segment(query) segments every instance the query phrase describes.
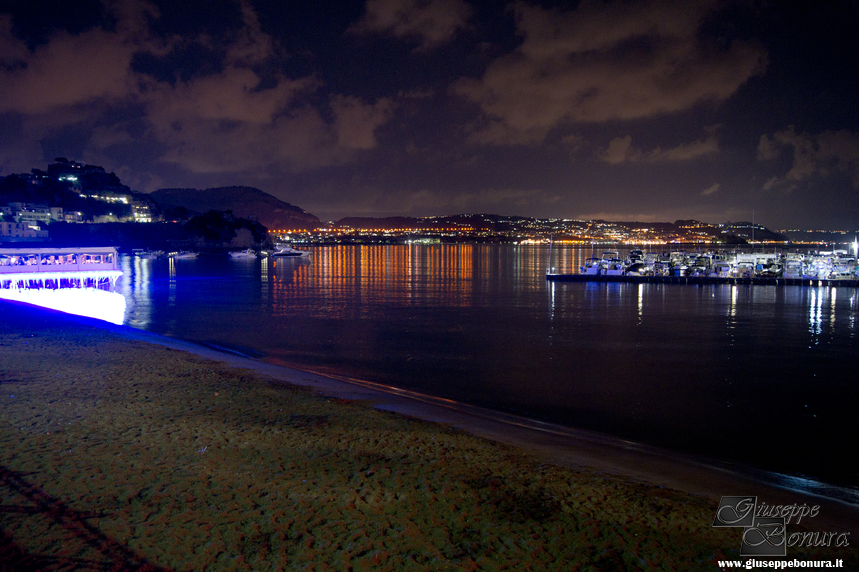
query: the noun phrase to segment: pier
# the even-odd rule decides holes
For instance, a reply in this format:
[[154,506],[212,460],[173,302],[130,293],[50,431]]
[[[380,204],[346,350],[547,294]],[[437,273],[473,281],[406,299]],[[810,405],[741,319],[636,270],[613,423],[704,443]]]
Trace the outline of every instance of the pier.
[[656,276],[622,275],[562,274],[547,273],[545,278],[549,281],[570,282],[585,282],[650,284],[729,285],[798,286],[825,287],[859,287],[859,279],[824,279],[790,278],[735,277],[699,276]]

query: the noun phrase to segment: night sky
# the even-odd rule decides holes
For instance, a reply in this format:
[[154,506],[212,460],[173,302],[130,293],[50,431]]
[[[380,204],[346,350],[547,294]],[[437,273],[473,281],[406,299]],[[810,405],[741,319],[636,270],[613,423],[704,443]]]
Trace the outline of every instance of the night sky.
[[468,0],[366,0],[362,2],[285,2],[281,0],[140,1],[136,0],[6,0],[0,4],[0,175],[42,169],[57,156],[105,167],[134,190],[149,192],[166,187],[254,186],[330,221],[346,216],[427,216],[478,212],[543,217],[652,221],[694,218],[709,222],[752,220],[773,228],[859,230],[859,2],[708,1],[648,2],[479,2]]

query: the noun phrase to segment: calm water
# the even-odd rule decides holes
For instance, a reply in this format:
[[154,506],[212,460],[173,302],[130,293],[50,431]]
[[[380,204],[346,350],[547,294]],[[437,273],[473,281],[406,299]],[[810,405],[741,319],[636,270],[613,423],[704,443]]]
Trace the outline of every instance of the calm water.
[[[653,285],[546,282],[550,251],[545,247],[479,245],[433,246],[348,246],[315,248],[309,260],[202,258],[193,261],[143,260],[125,257],[120,288],[127,301],[124,324],[173,337],[237,350],[272,362],[320,371],[330,371],[599,431],[680,450],[850,486],[859,486],[859,464],[851,446],[856,433],[859,293],[855,288]],[[560,270],[576,268],[592,249],[553,248],[551,264]]]

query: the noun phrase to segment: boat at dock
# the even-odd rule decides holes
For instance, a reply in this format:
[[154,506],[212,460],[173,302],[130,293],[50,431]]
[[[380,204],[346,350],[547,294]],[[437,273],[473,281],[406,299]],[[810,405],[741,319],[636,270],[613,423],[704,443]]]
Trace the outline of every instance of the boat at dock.
[[756,251],[748,252],[718,252],[713,250],[689,252],[679,250],[661,254],[645,253],[634,249],[625,260],[621,259],[616,251],[607,251],[599,258],[587,258],[577,274],[547,273],[547,280],[574,281],[613,281],[667,283],[715,284],[721,283],[738,284],[836,284],[840,286],[859,286],[859,266],[855,257],[845,251],[776,253]]
[[585,262],[583,266],[580,267],[580,273],[584,275],[600,275],[600,259],[596,258],[588,258]]
[[627,274],[619,276],[573,274],[547,273],[545,278],[549,281],[568,282],[625,282],[639,284],[643,283],[664,284],[682,284],[699,285],[716,284],[749,285],[792,286],[826,286],[859,287],[859,278],[854,275],[849,277],[842,276],[824,279],[814,278],[776,278],[754,277],[682,276],[667,276]]

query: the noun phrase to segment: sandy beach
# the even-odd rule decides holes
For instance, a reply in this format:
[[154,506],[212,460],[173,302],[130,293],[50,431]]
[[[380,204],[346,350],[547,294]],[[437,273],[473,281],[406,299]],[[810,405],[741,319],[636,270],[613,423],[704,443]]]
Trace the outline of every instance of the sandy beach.
[[758,495],[770,504],[819,503],[819,516],[789,526],[790,531],[845,533],[849,546],[788,547],[788,559],[843,560],[845,570],[859,564],[858,509],[762,484],[724,468],[718,470],[638,445],[522,421],[439,400],[271,365],[123,328],[12,303],[0,302],[0,570],[716,570],[718,560],[738,559],[742,529],[712,527],[720,495]]

